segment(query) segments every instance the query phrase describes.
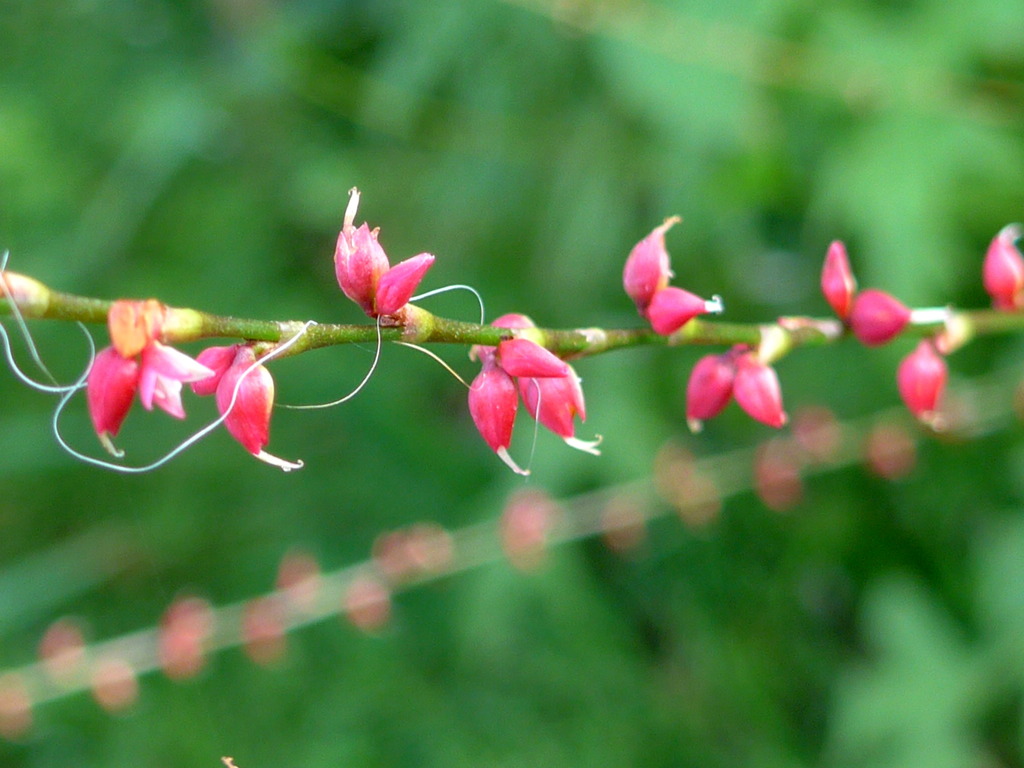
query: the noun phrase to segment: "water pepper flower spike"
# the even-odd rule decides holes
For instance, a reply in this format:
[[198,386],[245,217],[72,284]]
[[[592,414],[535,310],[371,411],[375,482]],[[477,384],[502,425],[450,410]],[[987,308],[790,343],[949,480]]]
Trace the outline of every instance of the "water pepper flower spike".
[[354,223],[360,196],[358,189],[352,189],[346,210],[343,226],[338,238],[334,257],[337,280],[345,295],[358,304],[368,316],[393,315],[406,305],[435,259],[433,255],[425,253],[415,256],[392,267],[385,252],[378,242],[379,229],[370,230],[365,222],[357,228]]
[[880,290],[869,289],[860,293],[855,297],[849,319],[850,325],[855,336],[866,346],[878,346],[886,343],[898,335],[911,320],[911,310],[894,297]]
[[1014,310],[1024,307],[1024,258],[1016,245],[1022,234],[1021,224],[1011,224],[1003,228],[992,241],[988,249],[983,265],[983,282],[985,289],[992,298],[994,307],[1003,310]]
[[693,368],[687,385],[686,400],[686,413],[688,426],[692,432],[699,432],[703,427],[703,421],[710,419],[717,415],[725,408],[732,396],[736,370],[735,359],[737,354],[731,351],[723,354],[711,354],[700,359]]
[[673,274],[670,267],[670,259],[665,246],[664,235],[671,227],[680,222],[680,217],[671,217],[655,229],[634,247],[628,257],[624,268],[623,279],[625,291],[634,302],[641,316],[646,316],[647,309],[655,294],[667,286]]
[[848,318],[851,310],[856,289],[856,282],[850,266],[844,242],[836,240],[831,243],[827,252],[821,276],[821,286],[823,294],[837,316],[845,322]]
[[740,407],[756,420],[775,428],[780,428],[787,423],[788,417],[783,409],[781,387],[775,370],[760,360],[754,352],[749,352],[739,356],[736,361],[736,372],[733,384],[733,394]]
[[941,419],[938,413],[938,407],[945,385],[948,373],[947,365],[931,340],[925,339],[901,362],[897,372],[897,384],[902,399],[910,411],[918,420],[934,429],[941,428]]

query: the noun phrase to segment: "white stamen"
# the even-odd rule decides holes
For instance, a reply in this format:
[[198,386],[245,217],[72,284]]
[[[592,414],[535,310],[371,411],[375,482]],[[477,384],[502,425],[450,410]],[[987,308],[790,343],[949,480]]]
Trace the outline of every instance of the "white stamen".
[[514,472],[522,476],[529,476],[531,472],[527,469],[520,468],[512,458],[505,447],[497,449],[496,453],[501,460]]
[[343,222],[343,226],[346,230],[353,226],[360,198],[360,193],[358,189],[354,187],[349,190],[349,200],[346,209]]
[[594,440],[587,441],[574,437],[563,438],[565,443],[570,447],[595,456],[600,456],[601,452],[597,447],[603,440],[602,436],[597,435]]
[[705,311],[710,314],[721,314],[724,310],[724,303],[721,297],[717,294],[714,294],[710,300],[705,301]]
[[261,450],[258,454],[254,457],[268,464],[280,468],[284,473],[303,468],[304,464],[300,459],[295,462],[290,462]]

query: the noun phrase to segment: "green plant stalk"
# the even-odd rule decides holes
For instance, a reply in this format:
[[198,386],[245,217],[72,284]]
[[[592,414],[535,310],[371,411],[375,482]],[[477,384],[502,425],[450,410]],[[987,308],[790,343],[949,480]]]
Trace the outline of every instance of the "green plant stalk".
[[[380,325],[313,324],[287,352],[287,356],[336,345],[377,342],[378,333],[383,341],[421,344],[494,345],[515,336],[526,337],[566,359],[582,358],[629,347],[697,345],[730,346],[740,344],[751,347],[770,346],[769,363],[798,347],[829,345],[848,335],[847,328],[832,318],[787,317],[770,324],[736,323],[694,319],[670,336],[661,336],[646,328],[624,329],[581,328],[575,329],[537,328],[514,330],[444,318],[410,303],[394,316],[381,318]],[[193,309],[169,307],[162,340],[171,343],[218,338],[229,338],[273,344],[291,339],[306,326],[306,321],[277,321],[217,315]],[[105,323],[112,301],[55,291],[30,278],[7,271],[8,291],[0,290],[0,315],[13,315],[12,302],[17,302],[18,312],[24,319],[47,319],[95,324]],[[910,322],[903,333],[924,338],[955,327],[958,345],[976,336],[1024,331],[1024,313],[989,310],[951,310],[945,323],[930,319]]]

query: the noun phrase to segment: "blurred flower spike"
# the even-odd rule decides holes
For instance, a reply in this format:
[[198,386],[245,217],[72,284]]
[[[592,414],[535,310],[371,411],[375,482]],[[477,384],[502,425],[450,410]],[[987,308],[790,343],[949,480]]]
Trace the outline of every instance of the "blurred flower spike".
[[[515,338],[501,342],[497,347],[473,346],[471,356],[481,361],[482,369],[469,388],[469,409],[475,425],[487,444],[516,473],[524,475],[530,473],[517,465],[508,452],[511,441],[520,395],[532,417],[557,434],[570,446],[596,455],[598,441],[584,441],[576,438],[574,432],[574,417],[585,420],[585,408],[580,381],[571,367],[552,353],[529,339]],[[527,316],[508,313],[494,321],[493,325],[500,328],[523,329],[536,327]]]
[[992,298],[994,307],[1001,310],[1016,310],[1024,307],[1024,258],[1015,243],[1022,237],[1022,229],[1020,224],[1011,224],[1003,228],[992,241],[987,251],[983,266],[983,282],[985,289]]
[[782,428],[789,419],[783,408],[781,385],[773,368],[760,360],[758,354],[739,344],[727,353],[705,356],[694,366],[687,387],[687,422],[692,432],[701,431],[704,421],[718,415],[733,396],[744,411],[754,419],[774,428]]
[[97,355],[91,366],[87,379],[87,398],[91,420],[102,444],[114,456],[122,455],[112,443],[129,411],[136,391],[144,408],[151,410],[155,405],[178,419],[186,416],[181,400],[181,384],[196,381],[212,376],[213,371],[196,360],[158,341],[169,310],[155,300],[136,301],[120,300],[113,303],[108,314],[108,323],[112,344]]
[[273,377],[263,365],[256,365],[256,353],[250,345],[240,344],[223,347],[210,347],[199,354],[197,360],[212,370],[212,376],[192,383],[193,392],[202,396],[215,394],[218,411],[224,418],[224,427],[247,451],[260,460],[288,471],[301,466],[272,455],[263,450],[269,441],[269,429],[275,391]]
[[352,188],[342,228],[338,238],[334,258],[337,281],[345,295],[360,306],[370,318],[395,314],[407,304],[427,271],[434,264],[435,256],[425,253],[419,254],[392,267],[385,252],[378,242],[379,229],[370,230],[365,222],[356,228],[354,222],[360,198],[359,190]]
[[664,236],[669,229],[680,221],[679,217],[672,217],[656,228],[636,245],[629,254],[623,272],[623,283],[626,293],[634,302],[640,315],[649,321],[654,331],[660,335],[670,335],[698,315],[723,312],[722,300],[717,297],[707,300],[685,290],[667,285],[672,276],[670,259],[665,247]]
[[942,421],[938,413],[939,405],[945,386],[948,374],[947,366],[944,359],[937,351],[932,340],[925,339],[920,342],[912,353],[903,359],[897,371],[897,382],[900,395],[910,412],[920,421],[933,429],[941,429]]

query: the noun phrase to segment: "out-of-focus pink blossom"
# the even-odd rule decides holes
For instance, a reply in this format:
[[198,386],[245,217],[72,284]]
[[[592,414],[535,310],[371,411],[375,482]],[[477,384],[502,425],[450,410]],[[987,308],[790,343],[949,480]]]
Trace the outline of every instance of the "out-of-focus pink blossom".
[[920,421],[934,427],[939,424],[938,407],[946,382],[948,371],[945,361],[937,352],[932,342],[925,338],[901,363],[897,372],[897,382],[900,395],[910,412]]
[[733,394],[740,407],[754,419],[775,428],[780,428],[787,423],[787,415],[783,408],[781,388],[777,375],[773,368],[759,360],[753,352],[738,357],[736,364],[736,373],[733,385]]
[[894,297],[882,291],[874,289],[868,289],[857,294],[854,300],[849,320],[854,335],[864,344],[868,346],[883,345],[898,335],[911,320],[911,310]]
[[849,317],[856,289],[856,282],[850,266],[845,246],[842,241],[836,240],[831,243],[827,252],[821,276],[821,286],[823,294],[837,316],[844,321]]
[[1022,234],[1022,230],[1020,224],[1012,224],[1003,228],[991,242],[983,264],[983,283],[986,290],[992,298],[994,307],[1004,310],[1020,309],[1024,303],[1024,259],[1016,245]]
[[626,293],[635,303],[640,314],[646,317],[646,311],[656,292],[666,287],[672,275],[669,256],[665,247],[664,234],[681,219],[673,216],[657,227],[634,247],[628,257],[623,271],[623,282]]
[[735,366],[735,355],[729,352],[722,354],[714,354],[703,357],[695,365],[688,380],[686,396],[686,410],[687,422],[692,432],[700,431],[703,421],[710,419],[719,414],[726,406],[731,398],[736,371]]

